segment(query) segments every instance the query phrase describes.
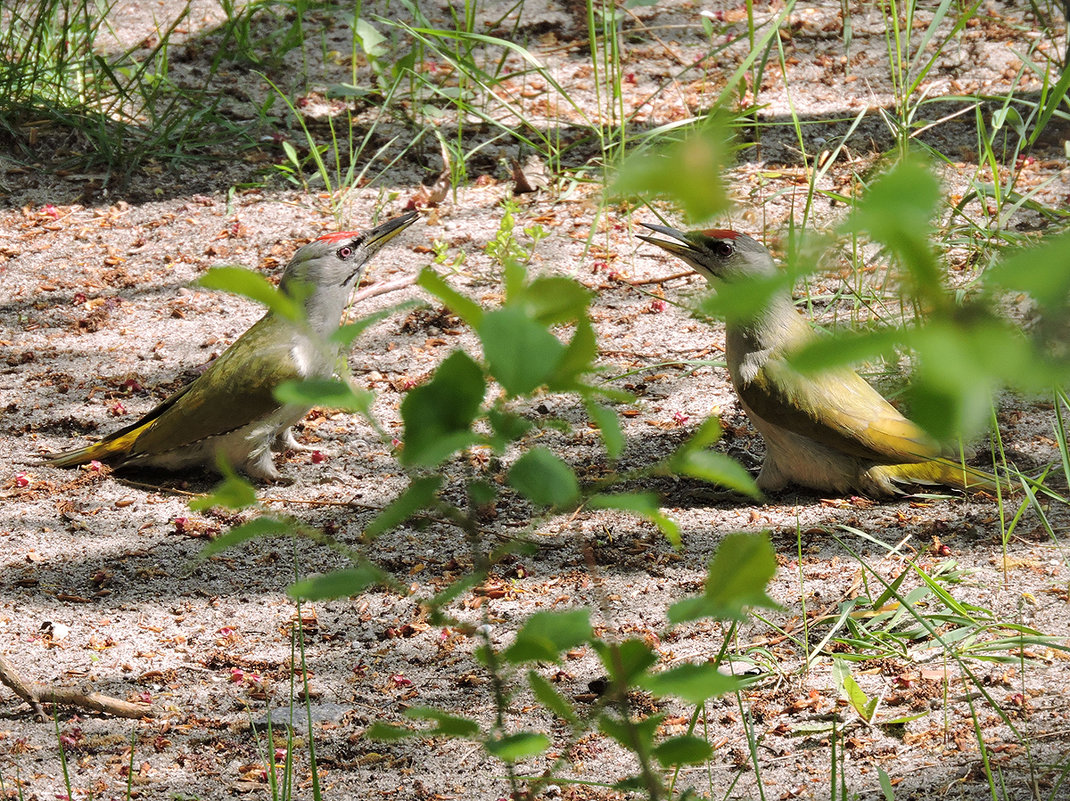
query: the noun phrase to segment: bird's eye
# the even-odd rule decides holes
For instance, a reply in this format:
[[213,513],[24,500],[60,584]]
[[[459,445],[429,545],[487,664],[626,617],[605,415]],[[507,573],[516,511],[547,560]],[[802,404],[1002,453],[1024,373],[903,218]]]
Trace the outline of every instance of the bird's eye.
[[337,255],[339,259],[344,260],[348,259],[352,254],[352,248],[348,246],[344,246],[338,250]]
[[733,247],[730,242],[723,240],[716,240],[712,243],[711,248],[712,252],[718,257],[723,259],[730,257],[733,253]]

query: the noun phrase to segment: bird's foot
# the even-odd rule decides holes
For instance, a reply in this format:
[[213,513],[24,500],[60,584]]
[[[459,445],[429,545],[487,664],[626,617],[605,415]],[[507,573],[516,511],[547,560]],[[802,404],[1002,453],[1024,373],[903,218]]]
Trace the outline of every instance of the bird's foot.
[[255,481],[281,485],[290,485],[295,480],[280,473],[275,466],[270,449],[265,449],[257,455],[247,460],[242,467],[242,472]]
[[271,471],[255,471],[245,470],[248,477],[259,483],[266,484],[271,484],[279,486],[289,486],[296,482],[294,478],[284,474],[273,468]]
[[298,442],[294,436],[292,427],[286,427],[277,434],[271,446],[271,451],[280,452],[288,450],[299,451],[304,451],[323,450],[313,445],[308,445]]

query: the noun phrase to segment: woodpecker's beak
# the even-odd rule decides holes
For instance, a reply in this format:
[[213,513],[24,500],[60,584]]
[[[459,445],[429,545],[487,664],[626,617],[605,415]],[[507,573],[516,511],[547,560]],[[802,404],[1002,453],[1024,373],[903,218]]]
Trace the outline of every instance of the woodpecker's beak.
[[364,273],[368,260],[384,245],[414,222],[419,216],[415,210],[389,220],[376,227],[362,233],[356,232],[343,232],[327,235],[335,241],[353,236],[351,246],[358,249],[362,255],[356,262],[356,267],[341,283],[342,287],[348,285]]
[[412,211],[394,218],[366,232],[364,236],[363,248],[367,251],[369,256],[377,251],[390,240],[418,219],[418,212]]
[[655,237],[636,234],[637,238],[655,245],[685,261],[688,265],[705,275],[710,272],[701,259],[703,253],[689,238],[687,234],[670,227],[655,224],[639,223],[647,228],[677,241],[668,241]]

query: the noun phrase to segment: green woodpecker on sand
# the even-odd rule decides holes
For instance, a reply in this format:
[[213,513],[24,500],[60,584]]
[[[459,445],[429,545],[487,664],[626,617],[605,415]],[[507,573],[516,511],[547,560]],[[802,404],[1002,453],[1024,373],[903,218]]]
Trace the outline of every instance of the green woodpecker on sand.
[[[796,310],[787,290],[773,294],[765,308],[747,320],[726,325],[726,359],[731,379],[744,410],[765,441],[767,453],[756,483],[764,491],[777,491],[792,483],[823,492],[855,492],[877,497],[901,493],[899,484],[942,484],[964,489],[994,489],[996,477],[962,465],[915,424],[906,418],[853,370],[842,366],[813,375],[804,375],[793,368],[786,357],[815,336],[811,327]],[[644,224],[650,230],[668,237],[669,241],[647,235],[638,237],[677,256],[714,284],[774,276],[778,271],[768,250],[748,235],[729,230],[711,230],[686,233],[665,226]]]
[[220,457],[252,478],[267,482],[282,479],[272,460],[272,451],[298,447],[290,428],[310,411],[309,406],[280,403],[272,391],[285,381],[331,377],[340,352],[326,340],[339,325],[345,307],[369,260],[379,249],[419,217],[412,211],[364,232],[351,231],[326,234],[300,248],[286,266],[278,289],[304,305],[305,323],[298,324],[268,312],[225,351],[199,377],[163,401],[141,419],[89,446],[50,456],[47,463],[65,468],[96,460],[118,467],[142,467],[176,470],[202,466],[214,469]]

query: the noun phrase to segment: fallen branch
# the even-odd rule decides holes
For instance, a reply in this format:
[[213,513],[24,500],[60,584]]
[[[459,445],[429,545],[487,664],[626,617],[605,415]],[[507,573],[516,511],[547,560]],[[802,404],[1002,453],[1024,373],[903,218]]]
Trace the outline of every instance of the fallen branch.
[[670,281],[677,279],[691,276],[696,274],[693,270],[689,270],[665,276],[624,282],[633,286],[638,286],[664,283]]
[[351,303],[355,304],[373,297],[402,289],[415,283],[419,275],[411,275],[403,278],[391,281],[372,284],[354,294]]
[[43,722],[48,719],[43,707],[44,703],[66,706],[74,706],[90,711],[103,713],[128,718],[154,717],[157,710],[150,704],[129,702],[98,693],[85,693],[77,689],[53,687],[39,683],[27,683],[20,677],[12,664],[4,657],[0,655],[0,681],[33,707],[37,720]]

